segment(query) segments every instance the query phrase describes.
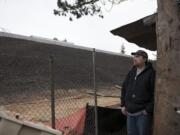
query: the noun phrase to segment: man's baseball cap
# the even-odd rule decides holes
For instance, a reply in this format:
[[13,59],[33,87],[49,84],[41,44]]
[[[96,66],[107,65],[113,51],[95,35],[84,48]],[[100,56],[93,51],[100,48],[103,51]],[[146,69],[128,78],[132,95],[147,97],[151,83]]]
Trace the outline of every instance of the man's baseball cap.
[[148,55],[145,51],[141,50],[139,50],[135,52],[130,53],[132,54],[130,55],[135,55],[142,56],[147,59],[148,59]]

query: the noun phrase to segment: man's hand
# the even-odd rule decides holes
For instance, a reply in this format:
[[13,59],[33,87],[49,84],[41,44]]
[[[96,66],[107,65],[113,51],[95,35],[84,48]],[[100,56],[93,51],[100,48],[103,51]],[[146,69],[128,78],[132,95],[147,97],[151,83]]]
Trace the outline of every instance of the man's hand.
[[145,109],[143,112],[144,115],[148,115],[147,111]]
[[122,114],[127,115],[127,112],[125,107],[123,107],[121,108]]

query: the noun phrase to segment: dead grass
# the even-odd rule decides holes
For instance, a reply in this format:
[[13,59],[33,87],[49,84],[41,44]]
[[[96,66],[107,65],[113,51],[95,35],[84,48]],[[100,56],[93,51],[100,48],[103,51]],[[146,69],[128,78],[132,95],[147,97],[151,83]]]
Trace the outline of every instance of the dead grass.
[[[14,117],[18,115],[20,119],[25,120],[36,122],[50,123],[51,121],[51,104],[50,100],[44,99],[46,100],[40,100],[27,103],[15,103],[7,105],[2,107],[4,112],[9,115],[9,116]],[[56,97],[56,101],[55,103],[56,109],[55,107],[56,113],[56,117],[57,119],[65,117],[70,115],[75,112],[81,108],[86,106],[87,102],[90,105],[94,105],[94,96],[86,93],[77,93],[72,96],[61,96],[61,98]],[[119,103],[119,98],[117,97],[98,96],[98,106],[106,107],[107,106],[112,106]],[[64,94],[66,95],[68,93]]]

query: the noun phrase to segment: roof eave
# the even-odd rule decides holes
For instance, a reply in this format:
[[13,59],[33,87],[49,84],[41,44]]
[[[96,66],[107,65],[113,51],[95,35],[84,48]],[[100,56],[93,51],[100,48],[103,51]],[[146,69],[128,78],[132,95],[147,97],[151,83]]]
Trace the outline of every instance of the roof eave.
[[126,39],[130,42],[134,43],[140,46],[141,47],[151,50],[156,50],[157,46],[156,39],[156,14],[155,14],[148,16],[132,23],[126,25],[115,29],[110,32],[113,34],[122,37]]

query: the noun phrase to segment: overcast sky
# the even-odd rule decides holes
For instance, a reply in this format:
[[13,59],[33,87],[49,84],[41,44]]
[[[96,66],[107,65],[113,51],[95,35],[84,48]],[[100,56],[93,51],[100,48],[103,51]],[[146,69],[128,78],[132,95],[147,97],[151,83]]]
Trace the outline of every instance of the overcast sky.
[[[31,35],[49,38],[53,38],[55,37],[61,40],[67,39],[67,41],[72,42],[77,45],[90,47],[105,50],[116,52],[120,52],[121,45],[124,44],[126,53],[128,55],[133,51],[139,49],[137,45],[129,43],[122,38],[115,36],[110,33],[111,30],[126,24],[137,20],[148,15],[152,14],[156,12],[157,6],[156,0],[129,0],[118,5],[113,7],[110,12],[104,11],[109,9],[109,5],[103,7],[104,13],[104,19],[97,17],[84,17],[80,19],[69,22],[68,18],[56,16],[53,13],[53,9],[57,8],[57,0],[0,0],[0,28],[5,28],[9,32],[24,35],[30,36]],[[156,52],[152,52],[148,51],[150,58],[155,59]]]

